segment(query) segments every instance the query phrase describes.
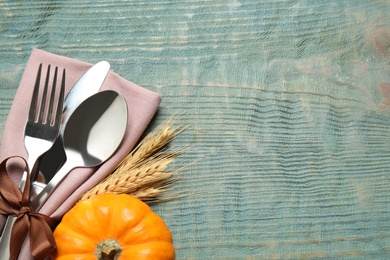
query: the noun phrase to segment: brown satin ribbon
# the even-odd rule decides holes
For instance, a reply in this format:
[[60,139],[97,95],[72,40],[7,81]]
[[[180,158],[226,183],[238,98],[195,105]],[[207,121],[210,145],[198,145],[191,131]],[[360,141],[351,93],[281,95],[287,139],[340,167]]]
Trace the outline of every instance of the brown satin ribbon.
[[29,206],[30,184],[30,173],[26,162],[22,157],[17,157],[24,160],[26,166],[27,178],[25,187],[23,192],[21,192],[13,180],[9,176],[6,169],[6,162],[10,159],[15,157],[10,157],[0,163],[0,195],[2,199],[0,202],[0,214],[8,214],[17,217],[11,232],[10,249],[10,256],[11,260],[16,260],[20,250],[28,233],[30,238],[30,246],[32,254],[35,259],[43,259],[52,253],[56,250],[56,246],[52,231],[55,224],[55,220],[43,214],[31,211]]

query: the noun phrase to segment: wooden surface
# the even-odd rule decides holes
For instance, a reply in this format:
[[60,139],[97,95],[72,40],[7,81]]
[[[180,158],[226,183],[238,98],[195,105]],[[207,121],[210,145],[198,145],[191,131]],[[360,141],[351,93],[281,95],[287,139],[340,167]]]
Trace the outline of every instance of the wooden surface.
[[175,184],[175,190],[188,196],[152,207],[165,220],[173,234],[178,259],[317,259],[321,258],[358,259],[390,259],[390,2],[382,0],[340,0],[319,1],[292,0],[258,1],[254,0],[150,1],[91,0],[83,1],[19,1],[1,0],[0,5],[0,126],[1,133],[25,65],[33,47],[93,63],[107,59],[115,71],[125,78],[162,95],[163,101],[151,129],[175,113],[179,113],[181,123],[193,125],[175,141],[175,145],[190,145],[191,149],[176,162],[176,166],[197,162],[180,174],[181,180]]

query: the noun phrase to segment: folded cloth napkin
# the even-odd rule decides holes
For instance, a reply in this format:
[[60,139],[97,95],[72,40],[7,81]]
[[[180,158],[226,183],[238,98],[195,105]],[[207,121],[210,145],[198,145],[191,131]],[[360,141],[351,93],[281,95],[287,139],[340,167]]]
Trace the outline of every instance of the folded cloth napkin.
[[[135,145],[150,122],[156,112],[161,101],[161,97],[156,93],[152,92],[124,79],[112,71],[110,71],[105,80],[100,90],[114,90],[123,95],[128,105],[128,123],[126,132],[123,141],[115,154],[98,168],[77,168],[71,171],[70,173],[47,201],[39,212],[58,220],[77,202],[82,194],[97,184],[113,171],[114,169]],[[88,63],[62,56],[57,55],[38,49],[33,49],[30,57],[27,63],[6,122],[0,149],[0,161],[12,156],[21,156],[26,158],[27,154],[23,142],[25,124],[27,120],[28,112],[35,80],[39,64],[55,66],[66,69],[66,94],[77,81],[92,65]],[[7,170],[11,178],[18,184],[21,178],[24,166],[22,160],[12,160],[7,166]],[[33,259],[29,249],[28,237],[27,238],[18,259],[28,260]],[[4,227],[5,217],[1,215],[0,222],[0,227]]]

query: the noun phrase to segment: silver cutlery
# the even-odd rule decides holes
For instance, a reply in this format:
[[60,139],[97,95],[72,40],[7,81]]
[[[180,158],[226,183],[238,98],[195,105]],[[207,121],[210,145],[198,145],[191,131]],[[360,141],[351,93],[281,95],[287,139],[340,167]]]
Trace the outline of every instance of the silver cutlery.
[[79,167],[95,167],[107,160],[116,151],[122,140],[127,126],[127,105],[125,99],[115,91],[107,90],[98,93],[90,97],[80,104],[69,118],[63,133],[63,146],[66,156],[66,161],[61,168],[31,203],[30,205],[33,210],[38,211],[57,187],[72,169]]
[[[65,69],[63,70],[60,90],[58,102],[55,101],[58,67],[55,68],[54,77],[51,86],[51,90],[49,90],[50,72],[50,65],[48,65],[44,87],[40,103],[39,100],[40,85],[41,80],[42,64],[40,64],[37,75],[29,111],[28,120],[25,127],[24,142],[26,150],[28,154],[27,163],[30,170],[32,172],[36,170],[39,159],[46,151],[50,149],[59,134],[63,108],[63,103],[65,87]],[[9,259],[10,255],[10,240],[12,228],[17,217],[9,216],[7,219],[0,241],[0,259]],[[19,186],[19,190],[23,190],[26,184],[27,172],[24,172]],[[50,91],[50,99],[47,100],[48,91]]]
[[[62,142],[64,130],[66,127],[67,122],[75,110],[84,100],[98,92],[102,85],[110,69],[110,64],[106,61],[100,61],[87,70],[74,85],[65,98],[63,106],[63,114],[60,134],[52,147],[42,158],[40,167],[40,171],[45,178],[46,182],[50,181],[54,174],[60,167],[65,160],[65,155],[63,151],[63,142]],[[45,185],[37,181],[37,175],[32,177],[32,192],[31,197],[33,198],[43,189]]]

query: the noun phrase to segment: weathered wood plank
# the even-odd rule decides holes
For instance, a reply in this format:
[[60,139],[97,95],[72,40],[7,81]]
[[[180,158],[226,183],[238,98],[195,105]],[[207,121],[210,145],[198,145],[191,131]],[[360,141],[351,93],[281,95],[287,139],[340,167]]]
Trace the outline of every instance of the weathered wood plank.
[[191,124],[192,128],[179,136],[174,144],[181,145],[191,144],[191,150],[178,161],[178,165],[198,161],[184,172],[175,188],[189,196],[153,207],[166,221],[174,235],[178,259],[274,259],[328,258],[387,259],[390,255],[390,111],[390,76],[389,72],[390,52],[390,2],[377,0],[313,1],[294,0],[260,1],[251,0],[117,1],[1,1],[0,6],[0,126],[1,133],[16,89],[32,47],[91,62],[107,59],[115,71],[127,79],[161,94],[164,100],[152,128],[177,111],[183,124]]

